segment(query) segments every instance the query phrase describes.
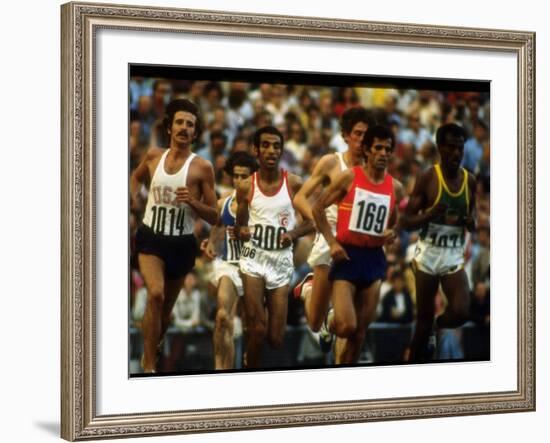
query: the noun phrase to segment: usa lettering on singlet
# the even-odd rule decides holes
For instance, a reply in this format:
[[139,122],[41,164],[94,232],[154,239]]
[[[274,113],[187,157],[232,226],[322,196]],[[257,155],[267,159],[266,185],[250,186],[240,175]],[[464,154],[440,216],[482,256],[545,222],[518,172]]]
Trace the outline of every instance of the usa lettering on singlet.
[[386,174],[382,183],[378,184],[372,183],[365,174],[361,166],[353,167],[354,179],[349,191],[339,205],[337,223],[337,239],[343,243],[358,246],[376,247],[384,244],[383,234],[387,228],[391,213],[394,209],[395,199],[393,188],[393,176]]
[[454,193],[450,191],[443,177],[440,165],[436,164],[434,168],[438,181],[438,193],[434,203],[428,210],[430,210],[441,202],[447,206],[446,212],[430,222],[420,231],[420,238],[433,246],[448,248],[462,248],[465,244],[465,229],[462,221],[469,213],[469,203],[468,174],[466,170],[462,168],[463,176],[463,182],[458,192]]
[[153,230],[155,234],[167,236],[179,236],[192,234],[194,229],[196,214],[189,205],[176,201],[176,189],[180,187],[186,186],[188,171],[191,163],[196,154],[190,154],[180,170],[173,174],[168,174],[165,170],[165,160],[169,151],[167,150],[162,156],[156,169],[151,182],[147,203],[142,223]]
[[281,236],[295,227],[296,222],[295,213],[289,191],[287,171],[282,170],[282,179],[278,190],[271,195],[263,193],[258,183],[258,176],[255,172],[252,177],[252,198],[250,202],[249,217],[249,225],[252,235],[251,240],[251,244],[255,247],[267,250],[274,250],[281,249],[280,242]]
[[[226,229],[222,256],[222,260],[226,261],[226,262],[235,264],[239,262],[241,247],[241,241],[235,238],[231,238]],[[224,202],[221,217],[222,224],[227,227],[234,227],[236,215],[231,210],[231,206],[236,194],[234,192],[232,195],[228,196]]]

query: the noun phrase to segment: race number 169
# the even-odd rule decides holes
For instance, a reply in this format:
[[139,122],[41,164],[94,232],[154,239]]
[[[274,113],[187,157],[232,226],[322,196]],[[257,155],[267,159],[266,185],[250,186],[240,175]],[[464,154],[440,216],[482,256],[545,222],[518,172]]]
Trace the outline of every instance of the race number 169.
[[349,229],[356,232],[364,233],[376,236],[382,236],[387,224],[389,212],[390,196],[388,195],[372,193],[372,192],[356,188],[355,198],[354,199]]

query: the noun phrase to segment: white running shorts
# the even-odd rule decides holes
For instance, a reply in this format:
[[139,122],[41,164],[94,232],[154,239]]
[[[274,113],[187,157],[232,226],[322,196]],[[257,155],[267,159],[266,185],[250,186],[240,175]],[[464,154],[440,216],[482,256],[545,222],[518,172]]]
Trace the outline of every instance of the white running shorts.
[[217,287],[219,282],[222,277],[228,277],[232,282],[236,290],[239,297],[243,295],[243,286],[241,277],[239,271],[239,267],[238,263],[232,264],[220,259],[216,259],[213,264],[214,282]]
[[330,254],[330,248],[323,235],[317,232],[314,240],[313,245],[307,260],[308,265],[313,269],[317,266],[322,265],[331,266],[332,260]]
[[278,288],[289,284],[291,280],[294,270],[292,247],[279,250],[268,251],[254,246],[249,242],[243,245],[239,265],[242,273],[254,277],[263,278],[265,282],[265,287],[269,290]]
[[464,268],[464,247],[438,247],[422,240],[418,240],[415,250],[413,262],[417,269],[425,273],[432,275],[445,275],[454,273]]

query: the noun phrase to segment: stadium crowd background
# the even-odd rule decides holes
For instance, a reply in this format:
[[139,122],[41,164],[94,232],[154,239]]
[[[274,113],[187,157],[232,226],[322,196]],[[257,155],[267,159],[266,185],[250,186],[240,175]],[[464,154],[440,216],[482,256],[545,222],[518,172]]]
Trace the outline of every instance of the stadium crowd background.
[[[204,123],[204,131],[193,150],[214,165],[218,198],[231,190],[231,179],[224,171],[225,161],[232,152],[246,150],[253,153],[251,137],[255,130],[266,125],[275,125],[286,137],[281,166],[307,179],[317,161],[326,153],[347,150],[340,131],[339,117],[350,107],[363,106],[373,113],[378,123],[390,126],[396,136],[396,146],[389,172],[403,183],[408,196],[412,191],[417,174],[437,161],[434,132],[444,123],[457,123],[466,129],[468,136],[465,146],[463,166],[477,176],[477,232],[469,237],[466,250],[466,269],[472,290],[471,321],[468,326],[484,331],[482,335],[474,334],[474,341],[484,336],[487,342],[474,357],[465,348],[461,329],[446,332],[440,335],[439,359],[487,358],[490,315],[490,148],[489,138],[490,102],[488,93],[366,87],[336,87],[258,83],[199,81],[133,77],[130,81],[130,119],[129,138],[130,174],[151,146],[165,147],[167,142],[162,123],[165,107],[174,98],[185,97],[199,105]],[[170,372],[189,369],[211,369],[211,332],[214,326],[216,303],[214,289],[210,283],[212,264],[201,255],[193,272],[188,275],[173,312],[173,321],[165,348],[164,370]],[[413,325],[415,313],[414,276],[410,266],[418,233],[402,231],[397,242],[387,248],[388,272],[382,287],[378,316],[379,325]],[[130,209],[131,265],[130,298],[130,374],[139,373],[140,330],[147,294],[132,245],[136,228],[143,214],[148,193],[143,186],[138,204]],[[289,295],[289,330],[298,328],[301,332],[295,339],[303,342],[293,347],[299,362],[327,362],[317,351],[307,336],[302,306]],[[295,283],[310,271],[306,261],[313,240],[312,236],[301,239],[295,246]],[[209,226],[200,220],[194,232],[200,241],[208,236]],[[376,362],[367,342],[363,362]],[[236,341],[242,337],[242,325],[237,314],[235,329]],[[441,293],[436,300],[438,312],[444,311],[445,299]],[[406,198],[398,209],[403,210],[407,202]],[[384,344],[393,346],[389,338]]]

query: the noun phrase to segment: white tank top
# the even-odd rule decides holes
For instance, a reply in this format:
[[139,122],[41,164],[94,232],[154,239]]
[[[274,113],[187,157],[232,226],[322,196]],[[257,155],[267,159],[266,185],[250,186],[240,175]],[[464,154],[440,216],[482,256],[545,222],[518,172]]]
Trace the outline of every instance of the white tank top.
[[[337,231],[336,230],[337,217],[338,207],[335,203],[325,209],[327,220],[333,232]],[[337,152],[334,154],[338,157],[340,164],[340,170],[345,171],[348,167],[345,162],[343,156],[344,154],[341,152]]]
[[196,216],[195,212],[188,204],[176,202],[176,189],[180,187],[186,186],[189,167],[196,154],[191,153],[179,171],[173,174],[166,173],[165,168],[165,160],[169,151],[168,150],[162,155],[154,174],[150,186],[143,224],[151,228],[157,235],[174,236],[193,234]]
[[287,171],[281,169],[282,177],[281,184],[278,190],[272,195],[267,195],[263,193],[258,184],[258,172],[254,173],[252,177],[252,198],[249,205],[249,225],[252,234],[251,243],[256,247],[266,250],[274,250],[281,249],[280,244],[280,239],[281,235],[293,229],[296,224],[296,219],[295,212],[290,195],[287,175]]

